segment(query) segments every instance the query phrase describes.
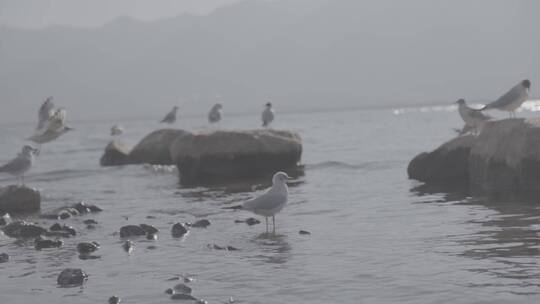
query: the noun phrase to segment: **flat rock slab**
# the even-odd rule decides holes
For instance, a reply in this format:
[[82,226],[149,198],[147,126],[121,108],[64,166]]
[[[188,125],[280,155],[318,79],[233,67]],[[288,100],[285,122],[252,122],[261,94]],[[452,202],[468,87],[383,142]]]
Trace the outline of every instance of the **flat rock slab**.
[[173,160],[179,170],[181,183],[186,184],[221,182],[233,179],[240,179],[267,175],[282,170],[295,168],[300,160],[302,152],[302,142],[300,136],[295,132],[267,129],[259,130],[237,131],[217,131],[209,133],[189,134],[177,138],[171,147],[170,153]]
[[5,187],[0,188],[0,213],[5,212],[15,213],[20,212],[34,212],[40,209],[41,198],[39,190],[29,188],[25,186],[10,185]]

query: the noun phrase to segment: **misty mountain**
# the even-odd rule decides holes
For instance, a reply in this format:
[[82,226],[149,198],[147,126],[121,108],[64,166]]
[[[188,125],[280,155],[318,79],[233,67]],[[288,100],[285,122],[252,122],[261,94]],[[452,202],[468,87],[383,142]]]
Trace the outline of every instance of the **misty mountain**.
[[79,119],[148,116],[160,116],[176,103],[184,113],[204,113],[218,100],[224,103],[227,112],[260,110],[263,103],[270,99],[280,109],[352,107],[433,103],[449,103],[462,97],[479,101],[493,99],[523,78],[531,78],[533,96],[536,83],[540,83],[540,41],[535,33],[540,24],[536,15],[540,6],[536,1],[440,1],[418,0],[407,1],[299,0],[263,1],[251,0],[220,8],[205,16],[184,15],[152,22],[143,22],[128,18],[120,18],[101,27],[89,29],[54,26],[39,30],[28,30],[0,27],[0,102],[4,106],[0,118],[11,120],[28,120],[24,111],[32,111],[32,119],[37,106],[46,96],[53,95],[59,104],[78,110],[69,114]]

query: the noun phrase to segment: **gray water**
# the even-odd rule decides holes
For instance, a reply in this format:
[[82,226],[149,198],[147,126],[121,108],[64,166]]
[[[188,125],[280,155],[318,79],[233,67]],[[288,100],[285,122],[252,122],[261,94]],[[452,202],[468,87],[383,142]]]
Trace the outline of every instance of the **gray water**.
[[[304,172],[290,183],[290,203],[277,217],[277,237],[264,236],[264,224],[249,226],[233,222],[250,217],[250,213],[221,209],[261,193],[269,184],[269,180],[211,187],[184,188],[178,184],[177,172],[163,172],[140,165],[109,168],[100,168],[98,161],[109,138],[109,129],[115,122],[71,122],[77,130],[45,146],[36,164],[27,177],[27,185],[41,189],[43,213],[83,200],[100,206],[105,212],[62,221],[77,228],[78,236],[66,239],[62,248],[35,251],[32,240],[23,242],[0,235],[0,251],[11,255],[11,261],[0,265],[0,303],[106,303],[110,295],[119,295],[125,303],[173,303],[164,290],[178,283],[169,279],[182,275],[192,276],[193,295],[213,303],[226,303],[231,297],[238,303],[528,303],[540,300],[540,269],[538,263],[540,252],[540,205],[515,201],[493,202],[459,193],[446,193],[422,189],[421,183],[408,179],[406,173],[407,162],[419,152],[433,149],[454,135],[452,129],[461,125],[454,108],[411,108],[407,109],[349,110],[314,113],[279,114],[275,127],[300,132],[304,145]],[[2,163],[15,155],[34,126],[29,124],[0,125],[0,159]],[[131,255],[124,252],[117,231],[123,224],[149,223],[160,229],[159,240],[133,239],[136,247]],[[81,267],[90,277],[82,287],[58,288],[55,277],[66,267]],[[126,127],[125,141],[135,143],[146,134],[160,127],[154,120],[120,122]],[[184,239],[173,239],[169,232],[174,222],[191,222],[206,217],[212,224],[206,229],[192,229]],[[75,246],[80,241],[98,241],[101,245],[99,260],[79,260]],[[252,128],[258,125],[259,115],[226,116],[221,128]],[[204,117],[180,118],[175,127],[196,130],[207,128]],[[208,244],[236,246],[240,251],[221,251],[208,248]],[[95,230],[87,230],[82,221],[91,218],[99,222]],[[32,220],[48,228],[54,221],[31,216]],[[0,186],[12,183],[13,177],[0,175]],[[311,231],[311,235],[299,235],[299,230]],[[529,111],[518,115],[535,115]]]

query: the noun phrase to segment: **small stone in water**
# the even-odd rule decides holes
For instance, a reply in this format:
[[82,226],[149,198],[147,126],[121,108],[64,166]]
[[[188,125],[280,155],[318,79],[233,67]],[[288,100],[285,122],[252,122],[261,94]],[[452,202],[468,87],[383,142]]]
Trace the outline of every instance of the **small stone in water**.
[[176,238],[179,238],[185,235],[188,231],[185,226],[181,223],[177,223],[173,225],[172,230],[172,236]]
[[62,226],[58,223],[56,223],[52,225],[49,229],[49,230],[54,231],[60,231],[62,230]]
[[4,263],[9,261],[9,257],[10,258],[8,254],[4,253],[1,253],[0,256],[0,263]]
[[159,230],[153,226],[151,225],[143,224],[138,225],[148,234],[155,234],[159,232]]
[[149,240],[156,240],[158,239],[157,234],[147,234],[146,238]]
[[85,272],[80,269],[66,268],[59,275],[57,279],[57,283],[62,286],[76,286],[81,285],[87,280],[88,276]]
[[63,242],[60,240],[56,240],[44,239],[40,237],[39,237],[34,240],[35,249],[38,250],[40,250],[46,248],[57,248],[62,246]]
[[80,254],[88,254],[97,251],[99,248],[99,244],[98,244],[95,242],[90,243],[84,242],[83,243],[79,243],[77,246],[77,249]]
[[199,301],[196,298],[188,294],[173,294],[171,297],[171,299],[176,300],[190,300]]
[[121,302],[121,298],[117,296],[111,296],[108,301],[109,304],[119,304]]
[[250,226],[255,225],[260,223],[260,221],[254,218],[249,218],[245,221],[246,223],[246,224]]
[[171,288],[167,288],[169,289],[165,290],[165,293],[168,294],[173,294],[174,292],[175,291]]
[[134,245],[132,241],[128,240],[122,245],[123,248],[126,252],[131,253],[134,249]]
[[83,223],[88,225],[93,224],[98,224],[98,222],[96,220],[92,219],[86,219],[88,220],[84,220]]
[[150,250],[153,250],[157,249],[157,246],[154,246],[153,245],[145,247]]
[[309,231],[301,230],[300,229],[299,234],[304,235],[310,235],[311,233]]
[[205,228],[209,226],[210,225],[210,221],[206,219],[202,219],[197,221],[191,225],[192,227],[201,228]]
[[190,287],[184,284],[181,283],[174,286],[174,291],[178,293],[185,294],[191,294],[192,290]]
[[95,226],[90,224],[91,225],[87,225],[86,228],[90,230],[92,230],[96,228]]
[[120,237],[122,238],[135,236],[139,236],[146,235],[146,231],[142,228],[140,226],[134,225],[127,225],[120,228]]
[[238,248],[231,246],[227,246],[227,250],[230,251],[235,251],[240,250]]

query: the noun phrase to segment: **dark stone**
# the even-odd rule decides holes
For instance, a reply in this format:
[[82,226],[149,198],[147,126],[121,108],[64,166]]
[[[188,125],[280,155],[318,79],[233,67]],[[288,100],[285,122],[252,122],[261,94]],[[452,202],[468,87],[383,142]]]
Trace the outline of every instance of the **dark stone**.
[[100,166],[115,166],[128,164],[130,163],[129,159],[129,155],[130,149],[126,144],[121,143],[117,141],[111,141],[106,147],[103,155],[100,160]]
[[48,231],[47,230],[33,223],[22,221],[17,221],[9,224],[4,227],[3,230],[6,235],[10,237],[17,238],[34,238],[44,234]]
[[154,250],[157,249],[157,246],[152,245],[150,246],[145,247],[150,250]]
[[157,217],[149,215],[145,217],[148,219],[154,219]]
[[145,224],[140,224],[139,226],[148,234],[155,234],[159,232],[159,230],[153,226]]
[[80,214],[95,213],[103,211],[101,208],[95,205],[88,204],[85,202],[80,202],[74,205],[73,204],[73,208],[77,210]]
[[146,237],[147,240],[157,240],[158,238],[157,234],[147,234]]
[[152,132],[143,138],[131,151],[128,156],[130,162],[139,164],[146,163],[154,165],[172,165],[174,164],[171,157],[170,150],[171,145],[177,138],[190,133],[184,130],[170,129],[160,129]]
[[199,300],[191,295],[187,294],[173,294],[171,297],[172,300],[188,300],[197,301]]
[[172,294],[170,295],[174,294],[174,290],[171,288],[169,288],[165,290],[166,295],[167,294]]
[[84,220],[83,223],[88,225],[92,224],[96,225],[94,224],[98,224],[98,222],[93,219],[86,219],[88,220]]
[[87,225],[86,228],[90,230],[97,228],[93,225]]
[[200,228],[205,228],[209,226],[211,224],[209,220],[205,219],[201,219],[192,224],[191,227]]
[[216,244],[211,244],[207,245],[211,248],[212,248],[216,250],[224,250],[227,248],[218,245]]
[[179,170],[181,183],[189,185],[193,184],[221,182],[233,179],[244,179],[272,174],[280,170],[295,168],[300,160],[302,152],[302,144],[299,135],[293,132],[272,130],[236,131],[219,131],[203,134],[188,134],[177,138],[171,146],[170,152],[173,160]]
[[120,236],[121,238],[137,236],[142,236],[146,234],[146,231],[142,228],[140,226],[134,225],[128,225],[120,228]]
[[135,246],[134,243],[129,240],[126,240],[122,246],[122,247],[126,252],[131,253],[134,249]]
[[190,287],[184,284],[181,283],[174,286],[174,290],[176,293],[187,294],[191,294],[192,290]]
[[5,187],[0,187],[0,213],[3,212],[21,213],[22,212],[34,212],[40,209],[41,198],[39,190],[32,189],[25,186],[10,185]]
[[58,223],[56,223],[52,225],[49,229],[51,231],[60,231],[62,230],[62,226]]
[[9,256],[8,254],[4,253],[0,253],[0,263],[4,263],[8,262],[10,257]]
[[467,185],[469,177],[468,170],[469,155],[472,147],[477,137],[473,135],[468,135],[455,138],[444,144],[432,152],[418,154],[409,164],[407,170],[409,178],[415,179],[427,183],[459,183]]
[[67,210],[64,210],[60,211],[60,212],[57,217],[59,218],[57,219],[63,219],[61,220],[67,219],[72,217],[71,212],[70,214]]
[[179,238],[185,235],[188,231],[184,224],[180,223],[177,223],[173,225],[171,232],[172,232],[172,236],[176,238]]
[[249,218],[245,221],[247,225],[252,226],[258,224],[260,224],[260,221],[254,218]]
[[76,235],[76,231],[73,227],[65,225],[60,225],[59,223],[55,223],[48,229],[53,232],[59,232],[57,233],[50,233],[50,232],[46,235],[63,235],[63,233],[64,233],[68,234],[67,238],[69,235],[74,236]]
[[84,260],[88,260],[97,259],[101,258],[101,256],[85,254],[81,254],[77,257],[79,257],[79,259]]
[[59,275],[57,279],[57,283],[61,286],[66,287],[78,286],[81,285],[87,280],[88,276],[82,269],[66,268]]
[[63,244],[64,243],[60,240],[53,240],[41,238],[41,235],[34,240],[35,249],[38,250],[49,248],[58,248],[62,246]]
[[111,296],[108,301],[109,304],[117,304],[121,303],[121,298],[117,296]]
[[310,235],[311,233],[309,231],[301,230],[299,232],[300,235]]
[[82,242],[84,243],[79,243],[77,246],[77,251],[82,255],[88,254],[97,251],[99,248],[99,244],[96,242]]
[[235,247],[231,246],[228,246],[225,248],[229,251],[238,251],[239,249]]
[[63,225],[62,230],[63,231],[67,232],[73,236],[77,235],[76,234],[76,230],[73,227],[65,225]]

